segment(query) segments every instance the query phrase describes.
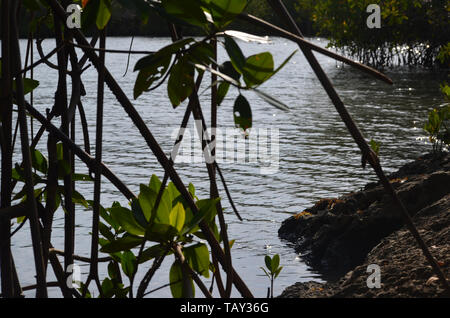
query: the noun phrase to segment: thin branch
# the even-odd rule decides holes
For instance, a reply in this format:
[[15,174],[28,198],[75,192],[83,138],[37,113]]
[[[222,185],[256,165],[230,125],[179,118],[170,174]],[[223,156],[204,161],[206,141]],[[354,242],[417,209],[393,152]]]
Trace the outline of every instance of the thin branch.
[[[100,212],[101,188],[101,172],[102,150],[103,128],[104,91],[104,75],[105,53],[103,50],[100,54],[100,60],[103,66],[98,72],[97,101],[96,140],[95,160],[96,164],[95,171],[94,187],[93,206],[92,231],[91,238],[91,264],[88,279],[86,285],[87,288],[91,279],[95,281],[100,292],[102,291],[99,281],[98,266],[98,256],[99,234]],[[106,45],[106,30],[100,30],[100,48],[104,48]]]
[[[81,256],[74,254],[73,255],[74,260],[81,261],[79,262],[91,263],[93,262],[91,258]],[[63,251],[52,248],[50,250],[49,248],[49,253],[54,253],[61,256],[65,256],[65,252]],[[113,260],[113,258],[109,257],[105,257],[101,258],[98,258],[97,261],[100,262],[109,262]]]
[[[43,39],[37,39],[36,41],[36,45],[38,53],[40,57],[40,63],[38,64],[44,63],[51,68],[56,70],[61,71],[59,67],[51,62],[49,61],[48,54],[46,55],[45,56],[42,47],[42,43]],[[55,54],[60,52],[64,47],[64,43],[60,43],[54,50],[55,52],[51,51],[51,56]],[[64,72],[69,73],[65,69]]]
[[130,53],[128,55],[127,59],[127,63],[125,72],[123,76],[124,78],[127,75],[130,63],[131,53],[132,48],[134,41],[134,34],[131,39],[131,41],[129,49]]
[[234,203],[234,201],[231,196],[231,194],[229,190],[225,179],[222,173],[221,169],[217,163],[217,161],[215,161],[214,164],[217,171],[218,172],[225,191],[228,199],[235,214],[241,222],[243,220]]
[[150,292],[148,292],[144,294],[144,297],[150,294],[160,290],[171,286],[181,282],[181,280],[177,280],[179,281],[172,282],[161,286],[149,291]]
[[[57,53],[62,49],[64,48],[64,44],[61,44],[63,45],[57,47],[51,51],[51,52],[44,56],[41,55],[42,53],[43,55],[42,48],[40,48],[40,52],[38,47],[38,53],[39,51],[41,56],[41,59],[35,62],[29,66],[21,70],[16,76],[18,76],[27,72],[35,68],[41,64],[44,63],[48,62],[48,61],[53,55]],[[39,41],[40,40],[37,40],[37,44]]]
[[82,125],[83,137],[85,152],[89,154],[91,153],[90,148],[90,139],[88,125],[87,121],[86,116],[82,102],[80,101],[78,105],[78,109],[80,117],[81,125]]
[[[0,128],[2,132],[1,182],[0,197],[0,207],[3,209],[9,208],[11,204],[12,186],[11,188],[12,172],[12,83],[11,69],[10,24],[10,0],[3,0],[1,3],[1,23],[2,65],[0,109],[2,117],[2,124]],[[12,256],[8,239],[11,229],[10,220],[0,219],[0,240],[8,242],[4,247],[0,249],[0,265],[1,289],[4,297],[13,297],[15,294],[13,283]]]
[[[39,220],[37,210],[36,201],[34,197],[34,189],[32,177],[32,169],[28,135],[27,122],[26,114],[24,104],[24,95],[23,78],[19,75],[16,79],[16,88],[17,92],[16,99],[18,107],[18,115],[20,126],[20,132],[22,153],[24,166],[25,183],[27,198],[27,205],[29,210],[29,214],[31,233],[33,244],[33,248],[38,288],[36,296],[39,298],[46,298],[47,294],[44,262],[42,244],[39,227]],[[20,50],[17,27],[16,14],[18,7],[18,2],[14,2],[11,18],[12,32],[12,47],[15,57],[15,63],[16,70],[21,70]]]
[[70,41],[66,41],[66,43],[72,46],[86,50],[90,50],[98,52],[108,53],[125,54],[131,54],[146,55],[153,54],[156,52],[154,51],[142,51],[122,50],[101,48],[95,48],[90,45],[83,45],[74,43]]
[[171,247],[169,246],[168,246],[163,254],[154,260],[153,264],[145,275],[138,288],[137,295],[136,293],[136,298],[143,298],[145,294],[145,290],[146,290],[151,280],[156,272],[160,267],[165,258],[169,252]]

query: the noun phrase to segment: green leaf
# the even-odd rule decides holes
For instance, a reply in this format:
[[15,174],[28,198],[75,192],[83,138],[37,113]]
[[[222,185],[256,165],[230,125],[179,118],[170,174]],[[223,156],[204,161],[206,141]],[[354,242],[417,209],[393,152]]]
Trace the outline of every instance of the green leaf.
[[172,202],[172,207],[177,203],[174,203],[175,199],[181,195],[177,188],[176,187],[173,183],[174,182],[170,182],[167,186],[166,190],[168,194],[167,198]]
[[114,294],[114,286],[110,278],[105,278],[102,283],[101,285],[102,293],[104,298],[112,298]]
[[241,74],[238,72],[236,70],[233,66],[232,62],[228,61],[226,62],[225,62],[219,66],[219,71],[224,74],[227,75],[237,81],[239,81]]
[[186,208],[185,211],[186,215],[185,226],[181,234],[182,235],[190,234],[199,230],[199,228],[198,224],[204,219],[205,215],[200,213],[196,214],[195,216],[190,208]]
[[[219,71],[224,74],[232,78],[238,82],[241,76],[242,75],[238,72],[237,72],[230,61],[228,61],[219,66]],[[217,102],[219,106],[221,105],[230,88],[230,83],[226,82],[221,82],[219,85],[217,95]]]
[[109,209],[110,214],[114,221],[118,223],[122,228],[130,234],[138,236],[142,236],[145,232],[144,228],[138,224],[133,215],[132,211],[120,206],[116,206]]
[[274,273],[278,269],[280,261],[280,258],[278,254],[277,254],[273,256],[271,263],[271,272]]
[[172,264],[169,275],[169,280],[171,284],[170,287],[173,298],[181,298],[190,296],[190,291],[195,291],[195,287],[194,287],[192,279],[189,277],[184,277],[181,265],[177,260]]
[[199,5],[199,0],[185,0],[181,1],[177,0],[162,0],[162,5],[166,12],[174,17],[182,20],[190,24],[201,27],[205,26],[207,22],[206,17],[202,9]]
[[56,148],[56,155],[58,156],[56,156],[58,161],[63,160],[63,144],[61,143],[57,143]]
[[152,246],[143,251],[139,260],[139,264],[144,263],[156,257],[162,256],[163,254],[167,252],[167,255],[173,254],[170,250],[168,253],[166,247],[165,249],[162,245],[158,244],[153,246]]
[[85,30],[89,29],[92,25],[96,24],[101,0],[89,0],[89,1],[85,7],[83,8],[81,18],[81,23],[83,30]]
[[166,188],[163,193],[159,207],[157,211],[156,216],[154,221],[158,223],[166,224],[170,224],[169,215],[172,208],[172,205],[169,192],[168,192]]
[[262,269],[267,277],[271,278],[271,276],[267,271],[265,268],[261,267],[259,268]]
[[[120,226],[117,222],[115,222],[107,211],[104,207],[100,205],[100,215],[103,219],[108,224],[117,232],[119,230]],[[88,202],[90,206],[93,206],[93,202],[94,201],[90,200]],[[120,204],[114,201],[113,206],[120,206]]]
[[199,64],[195,64],[195,68],[196,68],[202,71],[207,71],[220,77],[226,81],[236,86],[236,87],[240,87],[240,82],[235,80],[229,76],[218,71],[208,66],[203,65]]
[[177,204],[172,210],[169,215],[169,218],[170,224],[180,232],[182,229],[184,225],[185,219],[185,211],[183,206],[181,203],[177,203]]
[[140,204],[139,200],[133,199],[132,198],[131,205],[131,209],[134,217],[138,224],[144,228],[146,228],[148,225],[148,221],[145,216]]
[[194,87],[194,66],[185,58],[180,58],[177,62],[172,68],[168,83],[168,92],[169,98],[174,108],[175,108],[179,105],[186,99],[190,96],[193,91]]
[[187,56],[192,63],[195,64],[202,64],[206,65],[210,64],[213,60],[214,63],[214,50],[211,44],[204,42],[199,42],[194,45],[190,48]]
[[[81,205],[86,208],[89,208],[89,204],[87,200],[86,200],[82,194],[77,191],[74,190],[72,193],[72,201],[73,203]],[[63,191],[63,187],[62,189],[59,191]]]
[[216,209],[216,204],[220,201],[220,197],[215,199],[210,199],[198,200],[196,204],[200,212],[194,215],[190,209],[186,209],[186,215],[185,226],[181,234],[184,235],[198,231],[198,225],[201,221],[206,220],[209,224],[213,221],[215,216],[217,212]]
[[234,120],[236,127],[241,128],[245,131],[246,130],[252,127],[252,113],[250,105],[247,100],[243,95],[239,95],[236,100],[233,108]]
[[268,270],[271,271],[272,267],[272,260],[269,255],[266,255],[264,259],[265,260],[265,264]]
[[246,82],[247,87],[254,87],[260,85],[270,78],[274,73],[274,63],[272,54],[268,52],[264,52],[259,54],[253,55],[246,59],[245,65],[242,70],[242,75],[243,73],[245,84]]
[[247,4],[247,0],[209,0],[209,10],[211,14],[215,24],[217,28],[222,28],[229,24],[232,20],[244,10]]
[[121,266],[123,271],[127,277],[131,278],[134,274],[137,266],[137,262],[136,257],[131,251],[124,251],[122,255],[121,262]]
[[157,176],[153,174],[150,180],[149,185],[150,189],[152,190],[156,193],[158,193],[162,184],[158,177]]
[[441,85],[441,91],[449,100],[450,96],[450,86],[446,85]]
[[30,93],[40,85],[39,81],[33,79],[25,78],[23,79],[24,91],[24,95],[26,95]]
[[101,252],[110,254],[118,252],[125,251],[129,250],[141,244],[143,240],[143,239],[138,237],[132,236],[125,236],[112,241],[102,246],[100,250]]
[[179,235],[179,233],[178,229],[168,224],[161,224],[155,223],[149,227],[146,232],[145,236],[148,241],[151,241],[161,243],[165,243],[169,242],[173,240],[175,236]]
[[163,78],[167,72],[169,68],[172,57],[171,55],[159,56],[159,55],[155,57],[156,54],[143,58],[137,62],[135,69],[140,69],[135,83],[134,90],[134,99],[137,99],[143,92],[148,91],[152,84],[157,81]]
[[193,246],[187,247],[183,249],[183,253],[187,260],[190,267],[198,273],[205,277],[205,278],[209,278],[209,269],[210,261],[208,247],[204,244],[199,243]]
[[37,149],[33,149],[31,152],[32,166],[37,170],[45,174],[47,173],[48,169],[48,163],[46,157],[39,151]]
[[161,200],[159,204],[158,209],[154,215],[152,215],[153,210],[155,206],[159,190],[159,185],[158,188],[158,192],[156,192],[149,187],[145,185],[141,184],[140,186],[139,203],[141,207],[146,219],[150,222],[154,222],[164,224],[170,224],[169,217],[170,212],[172,208],[170,193],[169,194],[166,188],[164,191]]
[[290,109],[287,105],[270,95],[255,88],[253,88],[253,90],[258,96],[271,105],[281,110],[286,111],[290,111]]
[[100,0],[96,20],[97,29],[102,30],[105,28],[109,21],[111,17],[111,4],[110,0]]
[[99,222],[99,230],[100,234],[104,236],[104,237],[110,241],[114,241],[115,238],[113,233],[110,231],[109,227],[104,224],[105,223]]
[[20,224],[24,222],[27,218],[26,216],[20,216],[22,217],[18,217],[16,220],[17,224]]
[[280,71],[291,59],[297,52],[297,50],[294,51],[294,52],[290,54],[280,66],[272,73],[271,77],[272,77]]
[[13,201],[23,198],[26,194],[26,190],[25,186],[24,186],[21,191],[20,191],[12,198],[12,202]]
[[151,220],[151,214],[156,200],[157,194],[145,185],[141,184],[140,187],[140,192],[138,196],[138,200],[143,213],[147,222]]
[[230,84],[226,82],[221,82],[219,86],[218,85],[217,98],[217,105],[220,106],[225,98],[229,90],[230,86]]
[[195,186],[191,183],[189,183],[188,188],[188,190],[192,197],[195,198]]
[[172,43],[162,48],[158,51],[143,58],[138,61],[135,66],[134,71],[142,70],[148,67],[153,67],[156,63],[158,66],[158,61],[168,56],[170,56],[178,52],[182,49],[186,47],[186,46],[195,42],[195,38],[185,38],[187,39],[182,39]]
[[117,263],[112,261],[111,260],[108,264],[108,274],[109,276],[112,280],[121,281],[121,275],[120,270]]
[[216,207],[218,202],[220,201],[220,198],[216,198],[212,199],[207,199],[197,200],[196,204],[199,210],[200,214],[205,214],[205,220],[209,223],[214,222],[215,217],[217,213]]
[[[27,78],[23,78],[23,83],[24,95],[26,95],[33,91],[33,90],[39,86],[39,81]],[[15,80],[12,85],[13,90],[15,91],[17,90],[16,85],[16,80]],[[0,88],[0,94],[1,92],[1,86]]]
[[376,141],[373,139],[371,139],[369,144],[371,148],[377,156],[379,156],[380,148],[380,144]]
[[180,263],[176,261],[172,264],[172,265],[170,269],[169,278],[171,292],[173,297],[176,298],[182,298],[183,296],[183,275]]
[[58,178],[61,179],[71,174],[71,172],[72,172],[70,163],[66,160],[58,160]]
[[242,74],[244,68],[246,64],[246,59],[237,43],[234,40],[234,39],[228,36],[225,36],[225,48],[230,58],[231,62],[235,69],[237,71]]
[[274,274],[275,274],[274,277],[275,278],[277,278],[283,268],[283,266],[280,267],[276,270]]
[[19,181],[23,181],[23,183],[25,179],[24,174],[24,172],[20,165],[16,163],[14,169],[12,169],[12,179]]

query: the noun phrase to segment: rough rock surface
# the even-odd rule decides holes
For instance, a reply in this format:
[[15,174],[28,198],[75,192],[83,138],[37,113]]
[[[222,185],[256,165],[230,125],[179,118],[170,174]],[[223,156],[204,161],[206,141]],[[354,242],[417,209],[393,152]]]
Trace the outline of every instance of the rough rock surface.
[[[307,263],[320,272],[332,282],[323,285],[315,282],[299,283],[287,288],[280,297],[413,297],[442,296],[443,291],[438,283],[433,277],[433,273],[409,232],[403,226],[403,221],[392,201],[379,184],[369,184],[361,191],[345,195],[338,199],[325,199],[318,202],[311,208],[286,220],[279,231],[280,237],[295,243],[295,247]],[[445,154],[438,158],[428,155],[404,166],[398,171],[390,176],[391,181],[410,212],[414,217],[415,223],[427,244],[448,275],[450,274],[450,155]],[[380,265],[382,289],[368,289],[366,281],[369,275],[366,268],[370,264]]]

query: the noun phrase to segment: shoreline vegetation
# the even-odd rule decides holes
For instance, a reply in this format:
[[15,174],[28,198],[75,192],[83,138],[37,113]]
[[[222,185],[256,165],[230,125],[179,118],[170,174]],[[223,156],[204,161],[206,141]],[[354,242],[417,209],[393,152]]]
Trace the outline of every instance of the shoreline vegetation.
[[[304,211],[285,220],[279,230],[279,237],[294,244],[295,249],[306,263],[323,275],[328,283],[307,282],[297,283],[285,289],[279,297],[283,298],[374,297],[447,297],[428,263],[411,235],[406,228],[402,219],[390,198],[379,183],[369,183],[362,190],[343,195],[339,198],[323,199]],[[448,277],[450,269],[450,153],[443,153],[439,155],[427,154],[403,166],[388,178],[409,210],[420,233],[444,272]],[[372,264],[379,265],[381,272],[381,288],[368,288],[367,281],[370,275],[367,267]]]
[[[148,12],[149,16],[143,24],[143,19],[137,15],[134,10],[124,7],[118,2],[112,2],[111,17],[106,31],[108,36],[140,36],[163,37],[170,37],[171,33],[166,20],[154,12]],[[259,0],[248,1],[249,5],[244,12],[258,17],[267,21],[279,25],[283,25],[277,15],[276,16],[267,3]],[[257,35],[277,35],[275,34],[268,34],[268,32],[249,23],[241,20],[235,20],[230,24],[229,29],[240,31]],[[318,35],[317,29],[315,29],[311,20],[306,14],[298,15],[296,21],[303,31],[305,35],[309,37]],[[28,38],[28,26],[25,22],[32,19],[30,13],[23,10],[23,16],[26,17],[20,28],[20,32],[21,38]],[[202,36],[203,34],[201,29],[185,24],[183,30],[183,34],[191,36]],[[40,29],[36,35],[45,38],[54,36],[54,31],[50,28],[46,27]],[[288,0],[283,2],[291,12],[296,12],[296,0]],[[96,29],[92,28],[88,30],[83,30],[86,36],[91,36],[96,33]]]
[[[382,27],[374,29],[368,27],[369,12],[366,10],[371,1],[347,0],[347,6],[343,5],[337,7],[329,0],[314,1],[310,0],[283,0],[288,11],[292,13],[295,22],[305,37],[323,37],[330,41],[329,46],[345,56],[377,68],[392,67],[403,65],[448,68],[450,64],[450,38],[448,34],[448,19],[445,13],[447,9],[444,2],[436,3],[400,0],[381,4]],[[171,31],[165,17],[152,10],[136,10],[123,0],[111,2],[110,17],[106,31],[106,36],[130,36],[171,37]],[[53,20],[43,9],[38,14],[39,18],[22,8],[23,21],[32,21],[34,36],[40,38],[53,38]],[[249,0],[244,12],[286,29],[286,25],[266,1]],[[278,36],[272,31],[265,30],[241,19],[234,19],[227,29],[263,36]],[[182,36],[201,36],[204,32],[196,26],[186,23],[182,27]],[[94,36],[97,31],[94,27],[86,27],[86,21],[82,21],[82,31],[88,37]],[[20,38],[28,38],[29,34],[28,24],[24,22],[19,27]],[[40,21],[46,22],[40,27],[36,28]]]

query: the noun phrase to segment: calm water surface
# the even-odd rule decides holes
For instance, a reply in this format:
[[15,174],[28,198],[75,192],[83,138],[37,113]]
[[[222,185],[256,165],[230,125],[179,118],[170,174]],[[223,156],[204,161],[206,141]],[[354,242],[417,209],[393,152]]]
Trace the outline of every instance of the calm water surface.
[[[260,175],[260,165],[241,162],[220,164],[231,192],[244,221],[240,222],[231,211],[228,201],[223,200],[231,239],[237,240],[232,250],[234,266],[256,297],[266,297],[268,280],[260,269],[265,255],[280,254],[283,270],[275,284],[275,294],[279,294],[286,287],[298,281],[321,280],[320,276],[309,269],[290,246],[277,237],[278,228],[284,219],[312,205],[314,201],[324,197],[334,197],[359,188],[369,181],[376,180],[371,170],[363,170],[360,165],[360,154],[345,127],[302,54],[298,52],[286,67],[262,88],[288,105],[293,111],[285,113],[263,102],[251,92],[245,94],[252,106],[254,128],[279,128],[279,171],[274,175]],[[439,91],[440,75],[423,70],[398,69],[386,72],[396,82],[392,87],[317,54],[318,58],[364,135],[381,142],[381,160],[387,172],[391,172],[429,149],[421,129],[427,110],[442,103]],[[107,89],[105,98],[104,161],[135,193],[139,193],[139,184],[148,182],[150,175],[155,174],[162,178],[163,172],[142,138],[112,94]],[[174,110],[168,102],[165,85],[156,91],[144,95],[134,103],[165,152],[169,154],[173,144],[173,131],[178,127],[185,112],[186,103]],[[13,252],[23,287],[34,283],[34,266],[28,225],[13,237]],[[35,106],[42,110],[52,106],[57,79],[57,73],[44,65],[35,69],[35,78],[41,82],[35,94]],[[136,74],[131,71],[139,56],[131,56],[131,68],[124,78],[127,56],[107,54],[107,66],[131,99]],[[208,197],[209,187],[206,170],[203,163],[181,163],[176,166],[185,184],[191,182],[197,187],[197,196]],[[297,49],[296,45],[279,38],[272,38],[273,43],[265,45],[240,43],[246,55],[267,51],[273,52],[277,66],[292,52]],[[83,75],[87,94],[83,99],[90,127],[91,143],[94,145],[96,108],[96,74],[92,67]],[[78,209],[76,235],[76,254],[89,256],[91,212]],[[233,127],[233,103],[238,93],[232,89],[218,112],[221,127]],[[155,50],[170,43],[169,39],[136,38],[134,50]],[[114,200],[126,203],[120,193],[110,184],[103,182],[102,204],[109,207]],[[63,249],[63,214],[60,210],[56,215],[53,242],[56,248]],[[149,288],[155,288],[168,283],[168,269],[173,260],[170,256]],[[109,38],[108,48],[127,49],[131,38]],[[88,199],[92,199],[93,184],[81,184],[77,187]],[[167,288],[151,295],[157,297],[171,297]],[[46,53],[54,47],[53,41],[45,40],[43,44]],[[59,289],[50,289],[51,296],[59,296]],[[82,265],[83,277],[85,280],[89,268]],[[325,40],[313,39],[317,44],[325,46]],[[82,146],[82,133],[78,132],[78,143]],[[205,116],[209,118],[208,107],[204,106]],[[206,102],[208,97],[206,92],[201,98]],[[27,43],[20,42],[24,50]],[[79,165],[79,172],[86,171]],[[49,280],[55,279],[50,272]]]

